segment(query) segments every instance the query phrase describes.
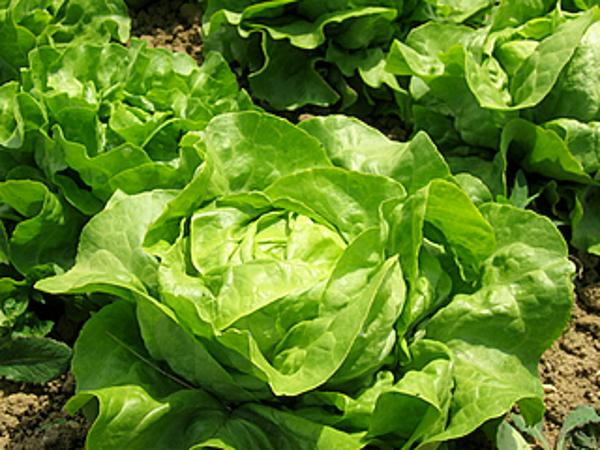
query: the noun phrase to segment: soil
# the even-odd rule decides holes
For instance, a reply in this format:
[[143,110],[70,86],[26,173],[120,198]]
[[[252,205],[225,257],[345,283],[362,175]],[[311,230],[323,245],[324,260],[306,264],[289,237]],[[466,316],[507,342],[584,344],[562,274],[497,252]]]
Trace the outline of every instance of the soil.
[[[539,365],[539,373],[544,384],[546,405],[545,432],[550,441],[554,443],[564,419],[572,409],[583,404],[593,404],[600,412],[600,258],[587,255],[576,254],[573,258],[578,264],[580,271],[576,280],[577,296],[570,325],[562,337],[543,356]],[[74,391],[74,383],[71,375],[65,375],[43,386],[0,381],[0,449],[31,450],[83,450],[88,425],[81,414],[71,418],[61,409]],[[133,35],[145,40],[149,45],[187,53],[201,63],[202,55],[201,11],[196,3],[177,0],[159,1],[132,13],[133,21]],[[378,128],[391,138],[404,140],[406,132],[396,118],[384,117],[367,121]],[[289,120],[298,121],[309,118],[310,114],[296,112],[284,114]]]
[[62,410],[65,404],[74,392],[74,381],[71,375],[65,375],[42,386],[4,381],[0,381],[0,449],[11,450],[78,450],[83,449],[88,426],[83,416],[79,415],[72,417]]
[[187,53],[200,63],[202,62],[202,49],[201,20],[202,13],[197,3],[178,0],[167,0],[153,3],[135,12],[130,12],[133,19],[132,28],[132,35],[144,40],[152,47],[166,48],[174,51]]
[[545,389],[546,417],[545,431],[550,440],[554,442],[565,418],[571,410],[582,404],[591,404],[600,412],[600,258],[589,255],[578,255],[573,258],[579,265],[581,270],[576,280],[577,296],[569,328],[563,335],[543,356],[539,365],[539,372]]

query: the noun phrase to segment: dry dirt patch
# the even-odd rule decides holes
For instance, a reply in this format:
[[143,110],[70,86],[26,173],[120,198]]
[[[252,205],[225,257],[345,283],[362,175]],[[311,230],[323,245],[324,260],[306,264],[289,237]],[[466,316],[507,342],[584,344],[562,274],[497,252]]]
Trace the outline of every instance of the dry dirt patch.
[[71,417],[62,410],[66,402],[74,393],[74,382],[72,376],[68,375],[63,376],[42,386],[38,386],[29,384],[0,381],[0,449],[13,450],[76,450],[83,449],[88,426],[82,415]]
[[174,0],[172,1],[162,1],[151,4],[136,13],[132,12],[133,26],[132,35],[138,37],[147,42],[150,46],[165,48],[175,51],[187,53],[200,63],[202,59],[201,11],[196,3]]
[[577,301],[574,307],[571,323],[568,329],[559,340],[543,356],[539,366],[540,375],[545,386],[546,398],[546,431],[553,442],[566,416],[574,408],[583,404],[591,404],[600,412],[600,263],[600,259],[586,254],[573,258],[581,263],[582,270],[577,280]]

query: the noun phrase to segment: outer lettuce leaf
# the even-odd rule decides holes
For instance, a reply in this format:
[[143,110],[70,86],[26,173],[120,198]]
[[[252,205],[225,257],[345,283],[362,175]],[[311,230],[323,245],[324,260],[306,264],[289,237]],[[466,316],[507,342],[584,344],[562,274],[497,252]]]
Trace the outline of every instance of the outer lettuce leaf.
[[301,122],[299,126],[320,140],[327,152],[329,157],[335,165],[351,170],[384,175],[399,181],[412,193],[425,186],[433,179],[450,177],[450,170],[433,143],[425,133],[416,134],[409,143],[401,143],[390,140],[378,131],[357,120],[343,116],[328,116],[326,117],[317,117]]
[[[393,373],[383,371],[378,374],[372,385],[362,391],[355,397],[334,391],[314,392],[305,396],[299,413],[307,417],[321,420],[346,429],[369,429],[368,433],[374,445],[393,442],[396,447],[409,448],[427,436],[431,436],[443,429],[447,418],[453,385],[452,366],[448,349],[442,344],[421,339],[411,346],[411,353],[414,359],[406,368],[405,376],[395,382]],[[338,414],[325,413],[320,407],[335,408]],[[404,415],[404,420],[399,423],[397,418]],[[414,412],[410,416],[406,416],[406,410]],[[381,436],[386,436],[381,441],[377,438]]]
[[[174,377],[154,362],[143,346],[135,315],[135,307],[128,303],[119,302],[107,307],[87,323],[76,346],[73,367],[81,392],[68,403],[68,408],[72,413],[94,399],[98,401],[98,415],[87,437],[87,447],[96,449],[120,447],[141,448],[149,446],[174,446],[178,448],[187,448],[219,445],[228,448],[245,448],[257,446],[264,448],[281,448],[280,445],[304,448],[361,448],[358,439],[342,432],[262,405],[249,403],[233,410],[201,390],[192,388],[188,383]],[[98,371],[95,358],[90,358],[94,349],[105,349],[102,353],[110,358],[111,363],[104,366],[108,371]]]
[[[453,374],[456,385],[450,414],[450,422],[442,433],[429,437],[427,442],[436,443],[452,440],[470,433],[489,420],[503,416],[517,401],[521,410],[528,419],[528,423],[537,423],[544,415],[543,390],[534,368],[527,369],[519,359],[509,354],[483,346],[473,345],[465,341],[453,342],[450,347],[454,357],[455,368]],[[507,376],[511,376],[511,383],[506,382]]]
[[92,449],[108,449],[120,446],[137,449],[153,446],[185,448],[223,448],[227,449],[258,448],[275,449],[279,448],[324,449],[335,447],[349,450],[362,448],[359,439],[335,429],[317,424],[288,413],[256,404],[248,404],[232,411],[199,390],[183,390],[163,399],[155,399],[135,385],[83,392],[70,403],[73,412],[80,404],[95,398],[99,404],[99,415],[87,438],[87,446]]
[[[426,329],[428,338],[446,342],[454,353],[456,387],[450,424],[447,430],[432,440],[451,439],[472,431],[484,421],[501,415],[508,405],[519,401],[523,412],[532,423],[541,419],[543,414],[543,391],[537,376],[537,363],[541,355],[564,329],[572,301],[570,294],[573,265],[567,259],[567,247],[556,229],[548,219],[508,206],[490,204],[482,206],[482,212],[494,227],[498,243],[497,250],[485,261],[480,290],[470,295],[458,295],[432,318]],[[555,316],[563,319],[549,322],[548,318]]]
[[[351,32],[342,32],[335,37],[335,41],[348,49],[364,47],[372,40],[380,39],[381,27],[376,26],[383,22],[384,26],[396,18],[397,12],[393,8],[375,7],[365,7],[358,9],[333,12],[319,16],[317,20],[309,21],[300,19],[282,25],[275,23],[271,25],[260,21],[272,17],[275,9],[280,14],[285,12],[276,2],[266,2],[246,9],[237,20],[242,37],[246,37],[253,30],[265,30],[272,39],[277,40],[288,39],[292,46],[302,49],[314,49],[326,42],[325,30],[328,26],[345,22],[354,22],[354,26],[359,26]],[[281,5],[292,2],[283,1]],[[361,33],[357,31],[367,31],[367,33]]]
[[256,394],[251,391],[256,388],[256,382],[249,386],[245,376],[234,371],[228,372],[207,350],[205,342],[199,342],[182,328],[176,317],[166,308],[151,299],[147,299],[137,305],[137,316],[141,333],[146,347],[154,360],[165,361],[172,370],[194,386],[201,386],[205,389],[218,395],[227,392],[229,401],[240,402],[254,400],[258,397],[271,397],[265,389],[257,389]]
[[598,139],[600,135],[600,123],[594,121],[586,123],[571,119],[565,119],[563,118],[544,123],[543,127],[556,133],[563,141],[568,150],[581,165],[586,174],[595,175],[600,168],[600,145]]
[[[506,125],[503,131],[500,149],[505,159],[509,156],[514,160],[520,160],[519,164],[528,171],[538,173],[559,180],[574,181],[587,184],[592,183],[592,179],[584,170],[580,161],[573,154],[568,145],[555,131],[535,125],[522,119],[516,119]],[[510,149],[513,151],[508,155]]]
[[[264,100],[277,109],[296,109],[306,105],[328,106],[337,102],[342,97],[323,77],[316,69],[316,65],[319,60],[315,53],[307,55],[302,51],[281,42],[269,40],[267,36],[263,36],[261,47],[264,54],[264,64],[260,69],[249,75],[250,86],[254,95],[259,99]],[[289,83],[296,85],[303,85],[301,92],[289,89]],[[308,65],[306,60],[308,56]]]
[[[261,190],[268,186],[277,178],[305,168],[326,167],[331,165],[318,141],[282,119],[257,112],[245,112],[243,113],[224,114],[214,119],[203,133],[202,139],[207,156],[214,165],[217,176],[224,178],[222,185],[224,192],[231,192]],[[270,164],[263,164],[266,159]]]
[[21,220],[15,220],[16,224],[7,242],[8,259],[22,275],[28,275],[37,267],[41,265],[55,264],[65,268],[72,264],[75,254],[75,244],[84,218],[62,199],[51,193],[45,185],[37,181],[25,180],[8,180],[0,183],[0,202],[13,210]]
[[[389,228],[387,245],[389,252],[398,253],[403,268],[411,288],[406,307],[396,326],[402,335],[414,327],[422,319],[444,304],[450,292],[453,282],[459,284],[463,282],[471,283],[480,278],[481,262],[492,253],[496,245],[496,240],[494,230],[463,191],[457,186],[441,180],[434,180],[427,186],[408,198],[406,202],[398,204],[389,203],[384,211],[384,218]],[[440,250],[427,244],[426,238],[448,243],[450,248],[447,255],[440,259]],[[444,259],[449,256],[455,262],[454,273],[448,268],[444,267]],[[436,232],[429,231],[428,226],[434,226]],[[452,280],[450,275],[455,275],[457,279]]]
[[[147,228],[158,216],[168,201],[174,197],[172,193],[161,191],[153,191],[129,197],[119,192],[115,194],[104,210],[92,218],[84,228],[81,234],[75,265],[65,273],[41,280],[36,284],[36,288],[47,292],[56,293],[60,292],[71,294],[89,292],[92,287],[99,288],[104,285],[108,291],[121,295],[124,289],[142,293],[149,289],[157,289],[158,283],[156,271],[157,263],[153,258],[142,251],[141,245]],[[109,286],[119,287],[116,291]]]

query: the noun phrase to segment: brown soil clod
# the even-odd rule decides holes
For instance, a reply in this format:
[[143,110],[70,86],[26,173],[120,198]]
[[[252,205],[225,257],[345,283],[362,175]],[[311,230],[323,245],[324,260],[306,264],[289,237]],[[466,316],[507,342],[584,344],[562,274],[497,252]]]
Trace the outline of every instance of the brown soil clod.
[[202,12],[197,4],[190,2],[184,2],[180,0],[162,0],[150,4],[136,13],[132,13],[133,23],[132,35],[144,40],[152,47],[160,47],[174,51],[187,53],[201,64],[202,58],[202,45],[201,22]]
[[600,313],[600,283],[595,283],[595,284],[584,287],[579,290],[579,297],[581,301],[587,308],[596,313]]
[[88,426],[83,416],[79,415],[72,417],[62,410],[66,402],[74,393],[74,382],[72,376],[64,375],[42,386],[0,381],[0,449],[13,450],[76,450],[83,449]]

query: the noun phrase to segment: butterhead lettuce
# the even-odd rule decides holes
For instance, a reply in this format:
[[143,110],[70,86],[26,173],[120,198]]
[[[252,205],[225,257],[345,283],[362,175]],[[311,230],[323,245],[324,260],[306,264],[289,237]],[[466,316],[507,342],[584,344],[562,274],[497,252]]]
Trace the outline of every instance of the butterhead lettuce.
[[486,201],[485,186],[455,178],[429,138],[420,133],[407,143],[394,142],[359,121],[339,116],[315,118],[296,126],[263,112],[239,112],[216,116],[203,131],[186,136],[203,156],[191,182],[181,189],[151,191],[129,195],[118,191],[82,231],[75,267],[67,272],[38,282],[36,288],[54,294],[105,292],[116,297],[86,324],[75,346],[73,366],[79,389],[67,408],[72,412],[94,402],[97,406],[87,443],[90,449],[162,447],[185,448],[361,448],[369,444],[402,448],[425,447],[466,435],[490,419],[500,417],[518,403],[524,416],[533,423],[543,416],[543,391],[535,369],[541,354],[564,329],[571,304],[573,269],[564,240],[549,219],[515,207]]
[[14,380],[44,382],[67,368],[70,352],[66,345],[43,339],[52,329],[52,321],[37,318],[33,311],[42,303],[53,318],[59,316],[64,303],[32,288],[38,279],[65,271],[73,265],[80,231],[87,220],[101,210],[117,189],[132,194],[155,188],[182,188],[191,179],[201,159],[194,147],[180,139],[188,130],[201,130],[213,116],[226,112],[253,108],[246,93],[240,90],[234,77],[219,54],[207,55],[202,68],[188,55],[149,48],[137,39],[128,44],[131,19],[123,0],[53,0],[43,1],[12,0],[0,2],[0,338],[0,373]]

